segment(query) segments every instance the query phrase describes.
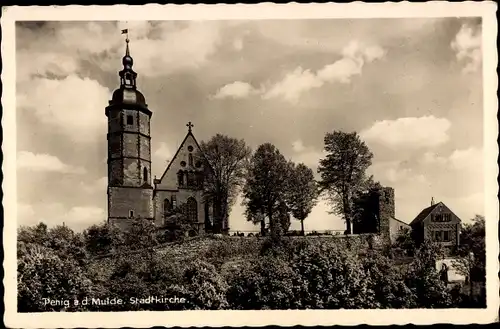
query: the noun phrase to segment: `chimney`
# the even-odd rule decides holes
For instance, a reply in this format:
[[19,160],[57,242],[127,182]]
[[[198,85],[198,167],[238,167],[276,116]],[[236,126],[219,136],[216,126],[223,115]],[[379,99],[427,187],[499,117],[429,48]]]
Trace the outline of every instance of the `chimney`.
[[433,206],[435,204],[434,199],[435,198],[431,197],[431,206]]

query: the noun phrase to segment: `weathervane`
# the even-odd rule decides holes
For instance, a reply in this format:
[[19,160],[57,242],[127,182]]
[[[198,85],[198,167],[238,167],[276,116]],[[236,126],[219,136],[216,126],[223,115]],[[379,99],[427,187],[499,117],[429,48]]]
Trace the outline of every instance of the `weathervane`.
[[128,44],[129,42],[128,29],[122,29],[122,34],[126,34],[126,40],[125,40]]

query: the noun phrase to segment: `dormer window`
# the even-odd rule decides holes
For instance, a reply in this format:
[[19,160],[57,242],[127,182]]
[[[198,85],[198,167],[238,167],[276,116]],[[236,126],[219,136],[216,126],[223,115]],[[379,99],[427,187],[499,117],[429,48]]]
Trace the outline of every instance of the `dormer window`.
[[133,125],[133,116],[131,115],[127,115],[127,125]]

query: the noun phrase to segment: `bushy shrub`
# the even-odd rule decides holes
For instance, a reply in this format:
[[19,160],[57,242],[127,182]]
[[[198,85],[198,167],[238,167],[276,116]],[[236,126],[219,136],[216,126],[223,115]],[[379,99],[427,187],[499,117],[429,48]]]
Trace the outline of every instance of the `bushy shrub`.
[[269,256],[265,256],[258,260],[246,266],[240,267],[230,280],[230,287],[227,294],[228,301],[232,309],[293,309],[300,308],[300,297],[296,288],[298,278],[296,274],[285,260]]
[[416,252],[415,258],[408,268],[405,274],[405,284],[410,288],[416,299],[415,306],[421,308],[438,308],[449,307],[451,304],[451,297],[445,284],[440,280],[439,275],[435,267],[436,259],[442,255],[442,251],[439,246],[428,241],[425,241]]
[[183,291],[188,303],[190,309],[211,309],[209,310],[223,309],[227,308],[228,304],[226,298],[226,292],[228,288],[224,278],[218,273],[213,265],[202,261],[197,260],[188,265],[183,276],[183,282],[185,290]]
[[[79,310],[79,307],[74,305],[74,300],[80,300],[85,297],[93,295],[91,290],[92,284],[78,264],[74,259],[67,257],[59,257],[55,251],[46,247],[37,244],[20,242],[18,246],[18,312],[66,311],[72,311]],[[56,301],[56,304],[47,303],[49,300]]]
[[367,284],[367,279],[360,262],[355,255],[347,251],[334,247],[326,248],[322,245],[309,245],[293,258],[292,266],[293,270],[299,277],[299,296],[301,296],[301,307],[306,308],[323,308],[328,309],[351,308],[364,308],[373,306],[374,293],[369,288]]
[[367,254],[363,258],[363,269],[367,278],[369,287],[374,293],[374,302],[373,306],[377,308],[410,308],[415,306],[415,297],[411,290],[406,286],[402,273],[395,268],[395,264],[391,260],[384,256],[372,251]]

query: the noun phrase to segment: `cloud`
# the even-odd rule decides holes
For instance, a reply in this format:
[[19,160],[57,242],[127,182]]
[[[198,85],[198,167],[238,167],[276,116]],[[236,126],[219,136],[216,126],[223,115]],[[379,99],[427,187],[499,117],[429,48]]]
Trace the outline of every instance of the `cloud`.
[[173,154],[168,146],[165,142],[162,142],[159,144],[160,146],[154,153],[155,156],[164,160],[170,160],[173,155]]
[[80,183],[82,190],[90,194],[103,193],[107,192],[106,191],[107,186],[108,182],[108,177],[102,177],[98,179],[90,183],[90,184],[85,181]]
[[237,51],[241,51],[243,48],[244,47],[243,40],[242,38],[237,38],[233,40],[233,48]]
[[20,151],[17,155],[17,164],[18,168],[31,171],[40,172],[52,172],[72,174],[85,174],[86,170],[81,167],[76,167],[63,163],[60,159],[55,156],[47,154],[35,154],[31,152],[25,151]]
[[342,51],[342,58],[331,64],[326,65],[315,73],[309,70],[298,67],[292,72],[287,74],[283,79],[270,87],[263,97],[265,99],[280,97],[291,103],[297,103],[302,94],[312,89],[321,87],[327,83],[333,83],[337,82],[346,84],[351,82],[351,78],[356,75],[361,75],[365,62],[372,62],[383,57],[386,53],[382,48],[375,46],[363,47],[358,41],[351,41]]
[[220,88],[212,98],[215,99],[223,99],[227,98],[240,99],[245,98],[253,94],[258,92],[253,86],[248,83],[240,81],[236,81],[226,85]]
[[[87,61],[96,63],[105,71],[117,71],[119,60],[124,54],[125,46],[124,37],[119,35],[122,28],[129,28],[131,54],[134,59],[134,68],[141,74],[148,76],[159,76],[178,70],[188,68],[197,68],[206,63],[211,55],[215,53],[221,41],[220,30],[224,23],[199,21],[167,22],[130,21],[124,22],[51,22],[46,24],[43,40],[34,32],[20,25],[17,40],[19,40],[18,53],[19,80],[26,81],[31,76],[38,74],[44,75],[55,72],[68,75],[81,71],[81,61]],[[49,63],[53,68],[46,68]]]
[[308,147],[304,146],[303,141],[299,139],[292,143],[292,149],[294,152],[292,155],[292,160],[296,163],[302,163],[311,168],[316,174],[316,170],[319,164],[320,159],[326,156],[326,151],[319,151],[313,147]]
[[360,43],[353,41],[346,46],[342,51],[342,58],[331,64],[325,66],[315,73],[309,69],[305,69],[300,66],[285,75],[281,81],[270,83],[258,89],[246,82],[236,81],[220,88],[212,98],[218,99],[231,98],[239,99],[248,97],[253,94],[260,94],[263,99],[281,98],[289,103],[296,104],[299,100],[302,94],[312,89],[319,88],[325,84],[337,82],[342,83],[350,83],[353,76],[361,74],[365,62],[372,62],[383,57],[386,52],[378,46],[362,47]]
[[482,33],[480,26],[473,27],[464,23],[454,39],[451,43],[451,47],[456,53],[456,57],[458,61],[464,63],[463,72],[468,73],[477,72],[481,65],[482,59],[481,41]]
[[106,124],[106,120],[103,112],[110,97],[110,92],[108,88],[104,87],[94,80],[86,78],[80,78],[75,75],[70,75],[61,80],[53,80],[42,78],[36,78],[31,81],[29,88],[23,88],[17,92],[17,104],[18,108],[24,108],[33,112],[41,124],[51,126],[65,133],[78,141],[85,141],[97,137],[101,137],[96,132],[102,129]]
[[106,220],[106,214],[103,208],[91,206],[81,206],[67,207],[60,203],[50,203],[48,204],[18,204],[17,210],[18,212],[18,226],[28,226],[35,225],[42,222],[51,227],[64,224],[77,231],[80,231],[94,224],[98,224]]
[[280,81],[273,85],[263,96],[264,99],[268,99],[272,98],[281,97],[285,100],[291,103],[296,103],[299,99],[302,93],[314,88],[319,88],[325,83],[309,70],[305,70],[298,66],[293,72],[287,74],[282,81]]
[[377,121],[370,127],[360,132],[360,136],[366,141],[382,144],[391,148],[398,148],[402,147],[416,149],[430,147],[435,147],[441,145],[449,140],[448,132],[451,126],[450,120],[443,118],[437,118],[433,116],[425,116],[423,117],[411,117],[401,118],[394,120],[389,120]]
[[301,152],[305,150],[305,146],[303,144],[302,140],[296,140],[296,141],[292,143],[292,147],[294,152]]

